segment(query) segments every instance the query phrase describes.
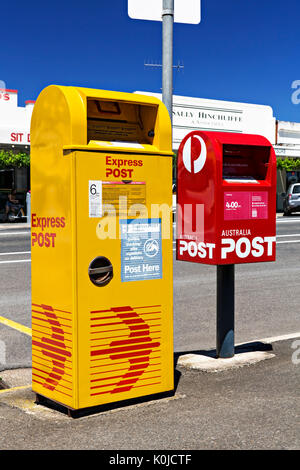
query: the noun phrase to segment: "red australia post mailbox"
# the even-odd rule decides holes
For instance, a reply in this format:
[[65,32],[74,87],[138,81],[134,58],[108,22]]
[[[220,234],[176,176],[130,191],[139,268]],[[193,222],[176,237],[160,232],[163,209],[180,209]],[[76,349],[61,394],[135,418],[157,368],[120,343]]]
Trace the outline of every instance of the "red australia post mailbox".
[[274,150],[270,142],[263,136],[231,133],[193,131],[186,136],[181,143],[178,153],[177,186],[177,259],[187,261],[215,265],[219,265],[275,261],[276,247],[276,158]]

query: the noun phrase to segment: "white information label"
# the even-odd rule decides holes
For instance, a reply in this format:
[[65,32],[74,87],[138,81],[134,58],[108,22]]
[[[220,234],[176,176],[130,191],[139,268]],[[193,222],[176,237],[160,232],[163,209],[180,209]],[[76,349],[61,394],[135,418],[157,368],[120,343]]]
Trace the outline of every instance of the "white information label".
[[89,217],[92,218],[97,218],[102,217],[102,181],[96,180],[89,180]]

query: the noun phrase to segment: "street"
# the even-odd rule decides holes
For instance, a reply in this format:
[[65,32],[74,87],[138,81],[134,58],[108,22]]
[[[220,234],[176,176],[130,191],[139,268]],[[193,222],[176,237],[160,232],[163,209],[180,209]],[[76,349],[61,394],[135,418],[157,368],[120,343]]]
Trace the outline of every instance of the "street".
[[[300,218],[298,214],[287,218],[277,216],[277,261],[273,263],[248,264],[236,266],[236,333],[235,342],[239,343],[264,338],[300,332],[299,311],[300,294],[298,290],[300,234]],[[175,250],[174,253],[174,352],[187,352],[215,348],[216,302],[216,267],[175,261]],[[7,226],[0,226],[0,271],[1,275],[0,296],[0,316],[30,327],[31,323],[30,300],[30,228],[19,225],[11,228]],[[31,338],[0,322],[0,339],[6,344],[6,368],[27,367],[31,365]]]

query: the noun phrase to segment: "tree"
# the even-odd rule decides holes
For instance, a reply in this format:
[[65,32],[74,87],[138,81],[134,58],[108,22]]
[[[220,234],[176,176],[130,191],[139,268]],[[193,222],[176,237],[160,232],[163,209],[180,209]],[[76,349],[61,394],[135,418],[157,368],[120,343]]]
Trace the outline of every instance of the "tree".
[[7,168],[16,167],[14,168],[29,167],[30,165],[30,156],[29,154],[20,152],[21,153],[15,153],[12,151],[0,150],[0,168]]

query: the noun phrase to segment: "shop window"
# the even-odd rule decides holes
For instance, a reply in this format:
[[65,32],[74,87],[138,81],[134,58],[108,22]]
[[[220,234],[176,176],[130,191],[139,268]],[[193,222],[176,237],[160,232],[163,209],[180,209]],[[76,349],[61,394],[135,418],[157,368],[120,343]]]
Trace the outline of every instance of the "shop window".
[[13,188],[14,184],[14,170],[12,169],[1,169],[0,172],[0,191],[3,190],[10,190]]

